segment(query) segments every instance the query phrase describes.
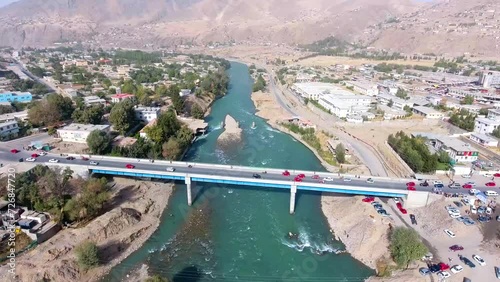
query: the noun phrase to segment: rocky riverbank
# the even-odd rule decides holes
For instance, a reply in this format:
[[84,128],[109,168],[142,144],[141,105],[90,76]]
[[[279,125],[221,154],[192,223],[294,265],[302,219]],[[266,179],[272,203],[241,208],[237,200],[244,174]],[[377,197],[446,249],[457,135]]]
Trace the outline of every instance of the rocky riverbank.
[[224,123],[224,130],[222,134],[218,137],[217,142],[220,146],[227,147],[231,146],[235,144],[239,144],[241,142],[241,138],[242,130],[239,126],[238,122],[231,116],[230,115],[226,115]]
[[[153,233],[159,225],[161,215],[167,204],[172,191],[173,184],[136,181],[137,180],[115,178],[115,185],[112,190],[112,195],[108,211],[92,221],[84,227],[64,229],[49,240],[43,243],[32,250],[18,257],[16,261],[16,272],[18,281],[97,281],[113,267],[140,247]],[[101,254],[102,266],[86,272],[79,269],[76,259],[74,248],[82,242],[87,240],[93,240],[98,246]],[[0,269],[0,277],[7,277],[8,266],[4,265]]]

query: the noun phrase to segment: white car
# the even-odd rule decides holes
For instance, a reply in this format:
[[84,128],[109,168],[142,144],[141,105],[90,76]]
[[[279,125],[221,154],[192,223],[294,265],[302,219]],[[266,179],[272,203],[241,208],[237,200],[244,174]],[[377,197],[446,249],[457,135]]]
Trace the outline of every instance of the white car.
[[472,214],[477,214],[477,208],[473,206],[471,206],[470,210]]
[[444,231],[449,237],[454,238],[456,237],[455,233],[448,229],[445,229]]
[[29,157],[29,158],[24,159],[28,162],[35,162],[36,160],[36,158]]
[[49,163],[57,163],[60,161],[57,159],[51,159],[50,158]]
[[483,258],[477,255],[473,255],[472,257],[479,265],[483,266],[487,265],[486,264]]
[[443,182],[439,180],[434,180],[433,183],[434,185],[439,184],[443,184]]
[[459,272],[463,271],[463,267],[460,265],[455,265],[450,268],[450,269],[453,274],[459,273]]
[[471,178],[471,175],[470,174],[466,174],[461,176],[463,178]]
[[347,182],[351,182],[353,180],[351,178],[347,177],[348,178],[344,178],[343,181]]
[[480,192],[480,190],[476,189],[472,188],[474,189],[470,189],[469,192],[470,195],[474,195]]
[[168,167],[166,170],[166,171],[173,172],[175,171],[175,168],[171,167]]
[[437,276],[441,279],[449,278],[452,275],[449,272],[445,271],[441,271],[437,273]]
[[327,177],[323,178],[323,181],[333,181],[333,178],[331,177]]
[[458,214],[454,213],[449,213],[450,217],[453,219],[459,218],[461,216],[458,212]]
[[48,154],[44,151],[38,153],[40,157],[41,156],[45,156]]
[[374,180],[372,178],[368,178],[366,182],[369,183],[374,183]]
[[98,165],[99,163],[95,161],[90,161],[89,164],[92,165]]

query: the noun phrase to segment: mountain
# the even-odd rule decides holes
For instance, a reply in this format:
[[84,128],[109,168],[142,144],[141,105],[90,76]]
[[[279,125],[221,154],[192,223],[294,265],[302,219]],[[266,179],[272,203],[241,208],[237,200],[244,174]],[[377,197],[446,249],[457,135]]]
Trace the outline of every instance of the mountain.
[[432,53],[448,55],[461,55],[467,52],[484,57],[499,57],[500,51],[500,0],[446,0],[430,6],[424,7],[419,10],[368,28],[357,38],[361,41],[368,42],[371,46],[396,51],[411,53]]
[[22,0],[0,9],[0,41],[2,45],[21,46],[41,46],[64,41],[83,41],[105,46],[141,47],[145,44],[164,46],[174,43],[221,41],[235,40],[240,41],[286,43],[307,43],[332,35],[349,40],[369,27],[382,21],[415,11],[426,5],[412,0],[255,0],[249,1],[237,0],[45,0]]

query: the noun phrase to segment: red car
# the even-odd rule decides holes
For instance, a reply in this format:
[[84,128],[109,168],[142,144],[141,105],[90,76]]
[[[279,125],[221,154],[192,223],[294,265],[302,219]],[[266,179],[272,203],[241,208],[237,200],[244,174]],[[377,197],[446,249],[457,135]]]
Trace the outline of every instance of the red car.
[[20,151],[16,149],[12,149],[10,152],[14,154],[18,153]]
[[126,168],[131,169],[135,168],[135,166],[131,164],[127,164],[126,167]]
[[444,271],[450,269],[450,266],[449,265],[442,262],[441,262],[437,265],[439,265],[441,271]]
[[313,174],[312,179],[319,179],[319,175],[314,175]]
[[469,184],[464,184],[462,187],[465,189],[471,189],[473,186]]
[[406,186],[415,186],[416,185],[415,182],[410,182],[406,183]]
[[305,174],[298,174],[297,177],[301,178],[305,178]]
[[453,245],[449,247],[450,250],[455,251],[459,251],[464,250],[464,247],[463,247],[459,245]]
[[290,172],[287,170],[286,170],[281,174],[284,176],[290,176]]
[[80,158],[84,161],[88,161],[89,159],[90,158],[84,157]]
[[500,177],[500,173],[496,173],[492,176],[496,177]]
[[409,186],[408,185],[407,190],[413,191],[417,191],[416,190],[415,186]]
[[489,182],[485,184],[487,187],[492,187],[496,186],[495,182]]
[[407,214],[407,210],[403,208],[401,208],[400,211],[402,214]]
[[39,155],[35,153],[30,156],[33,158],[37,158]]
[[402,209],[403,208],[401,203],[399,202],[396,204],[398,209]]
[[369,203],[370,203],[374,201],[376,199],[373,197],[367,197],[361,200],[364,202]]
[[297,177],[294,178],[294,181],[297,182],[302,182],[302,178],[301,178],[297,176]]

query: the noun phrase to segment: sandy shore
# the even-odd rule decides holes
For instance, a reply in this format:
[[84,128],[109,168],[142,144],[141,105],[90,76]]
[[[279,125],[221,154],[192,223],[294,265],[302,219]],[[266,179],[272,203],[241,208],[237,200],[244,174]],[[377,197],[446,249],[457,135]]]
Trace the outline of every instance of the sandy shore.
[[[18,257],[16,263],[16,272],[19,281],[39,281],[43,280],[56,281],[97,281],[112,268],[140,247],[153,233],[159,225],[161,215],[167,204],[172,191],[172,184],[139,181],[135,180],[115,178],[116,185],[112,188],[112,197],[110,203],[110,210],[92,221],[84,227],[75,229],[64,229],[49,240],[43,243],[32,250]],[[77,264],[74,247],[86,240],[93,240],[99,247],[103,266],[85,272],[80,270]],[[5,265],[0,268],[0,277],[8,277],[6,273],[9,268]]]

